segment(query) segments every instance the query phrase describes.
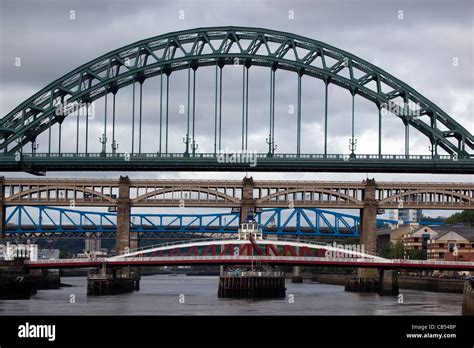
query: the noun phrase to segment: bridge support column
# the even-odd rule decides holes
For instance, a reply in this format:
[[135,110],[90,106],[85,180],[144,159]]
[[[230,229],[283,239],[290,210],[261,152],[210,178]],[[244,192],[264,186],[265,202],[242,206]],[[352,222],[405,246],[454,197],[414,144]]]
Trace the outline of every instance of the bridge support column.
[[4,177],[0,177],[0,243],[2,242],[5,237],[5,228],[6,208],[4,202]]
[[292,283],[301,283],[303,282],[303,278],[301,274],[301,267],[299,266],[294,266],[293,268]]
[[379,295],[393,295],[397,296],[399,294],[398,277],[398,271],[394,270],[379,270],[379,287],[378,291]]
[[474,316],[474,281],[472,280],[467,280],[464,285],[463,296],[462,315],[467,315]]
[[130,242],[130,217],[131,213],[130,190],[130,182],[128,176],[122,177],[121,175],[119,182],[119,196],[117,200],[117,214],[116,237],[116,245],[115,249],[117,255],[125,250],[131,247]]
[[248,218],[253,217],[255,210],[255,201],[253,197],[253,192],[254,186],[253,177],[249,178],[245,177],[242,182],[243,186],[242,193],[242,197],[240,211],[240,223],[246,222]]
[[[364,252],[370,254],[376,254],[376,229],[377,207],[377,203],[375,198],[376,184],[374,179],[368,179],[364,181],[365,185],[363,200],[364,200],[364,206],[361,212],[360,241],[360,245],[364,248]],[[377,271],[374,269],[358,269],[358,278],[371,278],[375,279],[377,276]]]

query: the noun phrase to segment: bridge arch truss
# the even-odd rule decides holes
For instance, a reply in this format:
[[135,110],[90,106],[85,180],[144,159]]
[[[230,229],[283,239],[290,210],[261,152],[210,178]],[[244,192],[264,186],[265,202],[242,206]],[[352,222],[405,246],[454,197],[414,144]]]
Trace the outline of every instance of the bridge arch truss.
[[[142,153],[141,148],[141,122],[138,137],[138,147],[129,153],[116,153],[115,134],[107,144],[107,99],[105,103],[104,141],[102,153],[88,153],[86,140],[85,153],[77,147],[75,153],[51,153],[51,127],[56,124],[60,127],[65,118],[76,110],[78,105],[88,104],[102,97],[112,96],[115,121],[115,97],[118,91],[126,86],[139,84],[140,91],[146,79],[157,76],[168,82],[174,71],[188,70],[188,104],[195,101],[194,88],[190,99],[190,77],[192,72],[194,83],[199,67],[211,66],[216,68],[216,92],[222,93],[222,71],[225,65],[241,65],[243,72],[243,82],[248,81],[250,66],[263,66],[270,69],[270,103],[268,153],[258,155],[260,170],[291,169],[283,163],[300,162],[301,170],[344,170],[350,165],[355,170],[366,171],[370,162],[377,161],[377,166],[372,166],[370,171],[386,171],[407,169],[403,161],[412,160],[414,172],[473,171],[474,137],[449,115],[414,89],[378,67],[352,54],[322,42],[289,33],[257,28],[233,27],[211,27],[174,32],[139,41],[103,55],[81,66],[56,80],[26,100],[0,119],[0,158],[6,170],[56,170],[70,168],[77,170],[89,170],[104,161],[103,170],[113,170],[127,168],[131,170],[208,168],[218,170],[242,170],[242,165],[234,164],[217,166],[216,161],[217,153],[222,150],[220,129],[222,114],[216,109],[213,153],[198,153],[196,147],[194,105],[188,112],[184,153],[168,153],[168,136],[163,144],[162,133],[168,132],[168,122],[163,132],[160,125],[159,149],[152,153]],[[353,98],[358,95],[374,103],[379,111],[378,155],[356,155],[353,148],[350,155],[328,153],[327,125],[328,111],[326,102],[324,122],[324,154],[305,154],[301,152],[301,79],[304,75],[320,79],[325,83],[327,101],[327,86],[332,84],[348,90]],[[274,104],[275,75],[278,70],[292,71],[298,75],[297,133],[296,153],[291,154],[276,153]],[[405,155],[382,154],[382,114],[385,110],[401,120],[405,128]],[[409,154],[409,128],[414,128],[430,140],[432,152],[430,156]],[[248,129],[248,107],[243,99],[241,149],[247,151]],[[49,136],[47,153],[36,153],[34,146],[37,136],[46,132]],[[28,153],[22,149],[32,143],[32,152]],[[392,164],[379,169],[385,161]],[[108,153],[106,144],[112,146],[112,151]],[[162,117],[168,121],[168,110]],[[438,154],[438,149],[442,149],[446,155]]]

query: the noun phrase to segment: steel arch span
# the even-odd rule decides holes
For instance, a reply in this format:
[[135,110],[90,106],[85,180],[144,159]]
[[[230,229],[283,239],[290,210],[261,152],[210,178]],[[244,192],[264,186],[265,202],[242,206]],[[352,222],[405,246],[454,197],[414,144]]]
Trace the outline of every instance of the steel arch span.
[[[352,54],[319,41],[289,33],[257,28],[235,27],[211,27],[174,32],[139,41],[103,55],[62,76],[22,103],[0,120],[0,162],[3,170],[40,172],[46,170],[248,170],[270,171],[274,170],[404,172],[474,173],[474,136],[436,105],[414,89],[378,67]],[[242,114],[241,143],[233,147],[248,151],[248,77],[251,66],[262,66],[270,69],[270,105],[268,136],[265,140],[268,145],[268,152],[256,154],[257,166],[249,167],[247,163],[219,163],[218,155],[221,150],[222,102],[222,69],[229,64],[242,66]],[[188,70],[188,113],[183,153],[168,152],[168,102],[163,113],[163,101],[160,102],[160,114],[166,122],[164,130],[160,121],[160,144],[153,152],[142,152],[141,126],[142,114],[142,87],[146,79],[156,76],[166,79],[166,101],[169,93],[169,80],[175,71]],[[350,154],[336,154],[328,152],[327,107],[327,89],[330,84],[346,89],[352,96],[353,106],[356,95],[375,103],[379,111],[378,154],[355,154],[354,119],[354,106],[352,110],[352,133]],[[309,154],[301,152],[301,82],[303,75],[320,79],[325,83],[324,154]],[[298,75],[296,142],[296,151],[292,153],[277,153],[275,144],[275,77],[278,70],[292,71]],[[77,128],[77,144],[75,153],[61,153],[61,123],[80,108],[102,97],[105,101],[104,120],[104,135],[101,139],[102,150],[99,154],[88,151],[87,114],[85,149],[79,149],[79,120]],[[195,88],[196,70],[206,66],[215,66],[215,93],[214,151],[210,153],[197,153],[195,133]],[[140,91],[138,138],[138,147],[134,149],[136,129],[132,128],[132,152],[119,153],[115,135],[115,97],[120,89],[133,84],[134,106],[136,83]],[[382,152],[382,113],[386,113],[399,118],[405,131],[405,155],[395,155]],[[409,131],[411,127],[428,138],[431,144],[431,155],[409,155]],[[47,152],[37,153],[36,139],[41,134],[48,136]],[[52,152],[51,131],[54,125],[58,125],[59,141],[57,152]],[[112,95],[112,118],[107,121],[107,95]],[[24,151],[31,144],[31,153]]]

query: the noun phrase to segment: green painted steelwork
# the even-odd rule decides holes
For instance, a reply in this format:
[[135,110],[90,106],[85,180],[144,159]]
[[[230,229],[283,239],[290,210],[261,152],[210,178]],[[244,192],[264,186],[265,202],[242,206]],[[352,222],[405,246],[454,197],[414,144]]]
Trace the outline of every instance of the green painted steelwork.
[[[169,79],[172,71],[216,65],[216,97],[214,153],[221,148],[222,94],[222,71],[224,65],[238,62],[246,67],[244,82],[248,84],[248,70],[251,65],[270,67],[273,71],[281,69],[299,73],[298,102],[301,98],[301,75],[322,79],[326,85],[324,150],[327,157],[327,85],[332,84],[344,88],[375,103],[381,109],[386,108],[394,115],[400,118],[405,125],[405,143],[409,143],[409,126],[414,128],[430,139],[433,154],[430,165],[435,172],[438,167],[438,146],[445,150],[453,160],[450,165],[457,171],[462,167],[468,169],[474,159],[474,137],[451,117],[433,103],[412,88],[383,70],[352,54],[321,42],[289,33],[257,28],[235,27],[211,27],[174,32],[143,40],[110,52],[83,65],[58,79],[19,105],[9,113],[0,119],[0,153],[6,170],[16,166],[8,160],[19,151],[22,156],[22,166],[28,166],[28,161],[37,161],[38,166],[46,158],[51,160],[48,166],[52,168],[56,162],[48,145],[49,157],[24,157],[23,146],[34,142],[38,135],[49,130],[56,123],[61,124],[68,115],[68,107],[61,116],[57,112],[62,105],[74,106],[79,103],[89,103],[131,84],[140,83],[140,101],[142,96],[142,84],[149,77],[166,74],[165,153],[168,154]],[[271,104],[269,147],[269,155],[277,159],[274,155],[274,110]],[[374,162],[370,167],[376,169],[378,164],[383,168],[380,133],[378,143],[379,157],[370,159]],[[300,142],[301,102],[298,106],[298,123],[297,152],[300,156]],[[142,111],[140,102],[139,117],[139,153],[141,153],[141,125]],[[160,135],[162,115],[162,91],[160,91]],[[75,160],[84,161],[77,147]],[[419,116],[429,116],[430,124],[425,123]],[[133,116],[135,112],[135,88],[133,88]],[[244,112],[246,129],[248,126],[248,110]],[[104,148],[106,141],[106,118],[104,124]],[[134,120],[132,127],[132,149],[134,145]],[[408,162],[408,146],[405,146],[405,158]],[[404,105],[394,102],[401,97]],[[188,152],[191,139],[186,139]],[[245,149],[248,134],[245,128]],[[276,83],[274,73],[270,84]],[[408,165],[417,166],[414,159]],[[408,106],[418,105],[416,110]],[[379,117],[379,133],[382,127]],[[193,133],[193,155],[195,145]],[[248,95],[248,85],[244,93]]]
[[4,171],[24,171],[34,173],[38,173],[42,171],[174,171],[199,171],[281,171],[294,172],[298,171],[331,172],[360,172],[425,173],[474,174],[474,161],[470,159],[458,159],[453,155],[440,155],[435,159],[430,155],[385,155],[379,156],[375,154],[362,155],[357,153],[353,159],[349,154],[300,154],[302,155],[274,153],[270,158],[267,153],[256,154],[256,166],[250,166],[249,161],[242,163],[222,163],[214,153],[195,153],[195,157],[187,157],[182,153],[170,153],[166,154],[150,153],[135,154],[123,153],[107,153],[104,157],[102,153],[77,154],[73,153],[51,154],[24,154],[21,161],[16,161],[15,155],[5,156],[0,156],[0,167]]

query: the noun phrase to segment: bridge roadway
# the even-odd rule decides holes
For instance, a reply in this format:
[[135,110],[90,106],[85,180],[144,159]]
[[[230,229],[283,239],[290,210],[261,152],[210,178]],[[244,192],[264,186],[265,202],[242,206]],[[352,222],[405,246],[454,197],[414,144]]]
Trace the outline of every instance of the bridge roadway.
[[287,256],[249,256],[241,255],[235,256],[223,255],[221,256],[182,256],[160,257],[138,257],[123,259],[69,259],[26,261],[25,266],[30,269],[67,268],[101,268],[104,264],[110,267],[139,266],[166,266],[189,265],[243,265],[261,263],[273,265],[307,266],[357,267],[362,268],[393,269],[457,270],[460,271],[474,271],[474,262],[448,261],[416,260],[392,260],[376,258],[377,259],[359,258],[337,258],[315,257]]
[[[265,153],[255,154],[256,166],[250,166],[248,162],[228,163],[219,163],[219,156],[213,153],[196,153],[190,157],[182,153],[168,153],[164,154],[150,153],[56,153],[21,153],[21,160],[17,159],[15,154],[9,155],[0,152],[0,165],[4,171],[22,171],[42,175],[48,171],[194,171],[258,171],[262,172],[281,171],[292,172],[296,171],[317,172],[348,172],[421,173],[470,174],[474,173],[474,154],[464,158],[459,158],[455,155],[417,155],[373,154],[355,154],[353,159],[349,154],[279,154],[275,153],[270,157]],[[130,155],[131,160],[125,160]]]
[[369,268],[386,269],[419,269],[442,270],[457,270],[474,271],[474,262],[454,261],[385,259],[365,251],[363,247],[346,246],[342,247],[322,243],[306,242],[291,240],[262,239],[256,240],[251,237],[248,239],[238,239],[234,238],[197,240],[167,243],[126,251],[122,254],[108,258],[86,259],[66,259],[26,261],[26,267],[31,269],[38,268],[71,268],[143,266],[201,265],[235,265],[258,264],[301,266],[323,266]]

